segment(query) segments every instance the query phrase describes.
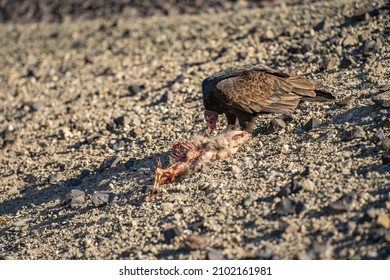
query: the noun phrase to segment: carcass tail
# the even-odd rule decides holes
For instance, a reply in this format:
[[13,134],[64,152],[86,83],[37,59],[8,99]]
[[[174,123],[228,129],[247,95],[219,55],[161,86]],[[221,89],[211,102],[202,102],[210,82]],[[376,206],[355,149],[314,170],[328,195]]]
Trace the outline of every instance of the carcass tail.
[[302,98],[301,99],[305,101],[314,102],[327,102],[336,101],[336,97],[330,93],[326,91],[315,89],[314,91],[316,95],[311,97],[312,96],[305,96]]

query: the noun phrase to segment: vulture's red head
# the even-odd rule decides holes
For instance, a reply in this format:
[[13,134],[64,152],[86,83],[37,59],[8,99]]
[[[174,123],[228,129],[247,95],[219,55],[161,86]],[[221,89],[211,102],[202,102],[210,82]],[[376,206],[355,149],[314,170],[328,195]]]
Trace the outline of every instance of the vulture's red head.
[[204,117],[206,121],[208,126],[211,130],[211,131],[215,131],[216,130],[216,126],[218,118],[218,113],[214,111],[209,110],[205,110],[204,115]]

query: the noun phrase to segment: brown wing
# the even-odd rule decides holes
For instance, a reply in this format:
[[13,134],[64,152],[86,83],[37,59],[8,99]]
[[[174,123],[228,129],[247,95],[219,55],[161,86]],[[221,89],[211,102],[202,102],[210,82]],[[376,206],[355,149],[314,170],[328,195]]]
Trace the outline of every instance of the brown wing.
[[298,105],[300,98],[305,97],[312,97],[316,95],[314,91],[314,84],[310,81],[302,77],[289,75],[270,70],[250,70],[244,71],[239,75],[227,78],[220,81],[217,85],[218,90],[215,94],[215,97],[228,106],[250,113],[268,112],[271,113],[288,113]]

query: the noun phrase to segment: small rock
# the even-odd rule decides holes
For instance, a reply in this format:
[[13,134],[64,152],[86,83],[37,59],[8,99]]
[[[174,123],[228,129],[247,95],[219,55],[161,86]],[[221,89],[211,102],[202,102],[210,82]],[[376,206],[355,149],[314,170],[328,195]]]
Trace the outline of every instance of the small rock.
[[361,51],[364,55],[368,56],[369,55],[373,52],[378,52],[379,50],[379,48],[377,42],[373,40],[366,40],[363,44]]
[[138,126],[136,127],[134,127],[131,131],[130,129],[129,136],[134,138],[139,137],[142,133],[142,129]]
[[284,144],[281,149],[281,152],[285,154],[287,154],[289,151],[289,145],[285,144]]
[[328,213],[331,214],[338,214],[347,212],[352,210],[354,206],[356,200],[357,194],[353,191],[344,195],[336,201],[331,203],[328,207]]
[[366,31],[358,35],[358,38],[360,42],[362,42],[366,41],[370,39],[370,35],[371,36],[369,31]]
[[64,201],[64,203],[69,203],[70,201],[70,206],[73,208],[75,208],[83,206],[85,202],[85,193],[82,191],[76,189],[72,189],[67,195]]
[[129,93],[130,91],[130,96],[134,96],[138,94],[140,92],[145,89],[145,85],[141,84],[139,85],[130,85],[128,88]]
[[284,198],[277,204],[275,209],[277,214],[282,215],[287,215],[296,213],[300,213],[304,208],[304,204],[300,202],[297,202],[289,198]]
[[386,152],[390,151],[390,138],[386,137],[386,138],[382,140],[381,144],[382,150],[386,151]]
[[302,48],[302,53],[305,53],[311,51],[315,48],[316,37],[311,37],[309,38],[308,38],[303,41]]
[[314,30],[316,31],[325,30],[323,31],[329,30],[330,26],[329,22],[327,21],[329,20],[324,19],[314,27]]
[[176,225],[169,224],[164,228],[163,233],[165,241],[167,244],[171,244],[173,239],[177,236],[181,236],[183,233],[182,229],[180,228]]
[[315,184],[309,179],[304,179],[300,184],[303,190],[310,191],[314,191],[315,189]]
[[384,108],[389,108],[390,106],[390,91],[386,91],[386,92],[381,93],[377,95],[372,98],[372,101],[378,105]]
[[94,206],[97,207],[108,203],[112,201],[115,195],[113,193],[105,191],[95,191],[93,195],[91,196],[91,200]]
[[343,41],[343,45],[344,47],[349,46],[356,44],[356,40],[354,36],[350,35],[347,35],[345,39]]
[[146,143],[151,143],[153,140],[152,136],[148,133],[146,133],[144,137]]
[[356,97],[352,95],[347,97],[343,99],[342,99],[336,103],[339,105],[344,107],[352,103],[354,100],[355,102]]
[[101,134],[96,132],[97,133],[94,133],[90,135],[85,138],[85,143],[90,144],[95,140],[99,138],[100,136],[101,138]]
[[338,59],[334,57],[328,57],[323,60],[323,64],[322,65],[324,69],[332,69],[336,67],[338,62]]
[[348,229],[351,233],[352,232],[356,229],[357,225],[358,224],[354,221],[348,221],[347,224]]
[[383,131],[384,130],[379,129],[371,138],[370,140],[373,142],[378,142],[383,141],[386,137]]
[[122,116],[118,117],[113,119],[115,120],[113,120],[117,128],[123,127],[128,125],[129,124],[129,120],[127,116]]
[[304,130],[308,131],[314,128],[319,126],[321,122],[321,121],[315,118],[312,118],[303,126]]
[[21,219],[23,220],[14,221],[16,222],[12,223],[12,227],[22,227],[27,225],[27,223],[31,220],[29,219]]
[[205,248],[208,244],[208,240],[206,237],[195,235],[197,234],[192,234],[184,240],[184,244],[188,250],[193,250]]
[[49,176],[48,180],[49,184],[55,184],[59,182],[60,181],[60,177],[56,174],[53,174]]
[[207,255],[207,259],[210,260],[221,260],[223,259],[222,252],[221,250],[217,249],[210,249],[209,251],[208,249]]
[[288,223],[284,229],[284,233],[288,234],[295,233],[298,231],[298,226],[296,224]]
[[328,242],[322,242],[315,240],[312,243],[308,252],[308,255],[312,256],[312,258],[321,259],[327,259],[331,258],[332,252],[333,250],[331,246]]
[[378,216],[376,221],[377,225],[382,227],[386,229],[388,229],[390,226],[390,219],[388,215],[386,213],[382,212],[381,212]]
[[389,91],[390,89],[390,83],[386,83],[388,84],[385,84],[379,88],[379,91],[382,92]]
[[350,141],[357,138],[366,139],[366,132],[362,129],[364,128],[358,127],[356,127],[350,130],[344,131],[341,135],[341,139],[344,141]]
[[270,41],[274,39],[275,38],[275,34],[271,29],[267,29],[265,33],[261,36],[260,40],[263,41]]
[[350,56],[344,56],[341,61],[339,67],[341,69],[346,69],[350,67],[351,66],[352,66],[356,65],[356,61]]
[[297,182],[296,180],[292,180],[292,181],[281,189],[276,195],[278,197],[286,197],[290,195],[291,194],[299,192],[302,188],[301,187]]
[[278,118],[274,119],[269,123],[269,124],[267,128],[268,133],[274,133],[280,131],[286,127],[286,123],[281,119]]
[[332,129],[322,134],[317,138],[316,137],[315,141],[318,142],[330,137],[332,135],[336,133],[336,130],[334,129]]
[[119,156],[115,156],[115,155],[107,158],[102,162],[99,168],[100,171],[105,170],[103,169],[113,168],[119,163],[121,158]]

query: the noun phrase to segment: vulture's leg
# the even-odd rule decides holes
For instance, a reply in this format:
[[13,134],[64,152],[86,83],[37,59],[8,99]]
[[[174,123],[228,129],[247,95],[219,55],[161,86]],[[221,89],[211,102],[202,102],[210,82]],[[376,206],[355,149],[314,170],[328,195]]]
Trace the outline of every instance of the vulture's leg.
[[255,116],[254,116],[247,114],[243,114],[238,117],[239,122],[242,129],[250,133],[254,133],[253,132],[255,128],[255,121],[254,123]]
[[233,113],[227,112],[225,113],[227,120],[228,124],[225,130],[223,130],[225,131],[223,132],[228,131],[235,128],[236,124],[237,117]]

